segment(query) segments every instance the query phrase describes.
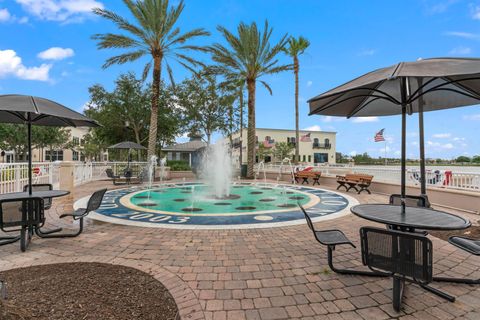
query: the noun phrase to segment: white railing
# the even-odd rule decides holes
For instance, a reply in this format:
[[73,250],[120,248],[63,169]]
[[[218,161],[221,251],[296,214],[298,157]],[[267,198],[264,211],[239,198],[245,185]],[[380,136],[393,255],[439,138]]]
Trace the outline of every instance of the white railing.
[[[128,164],[127,162],[87,162],[85,163],[75,163],[74,172],[74,185],[79,185],[87,182],[100,180],[107,179],[106,170],[108,168],[112,169],[115,175],[123,175],[125,169],[127,168]],[[129,166],[132,171],[134,176],[136,175],[147,166],[147,162],[130,162]]]
[[[480,191],[480,169],[475,172],[467,172],[463,167],[457,172],[455,167],[442,167],[442,169],[435,167],[427,167],[426,176],[427,186],[474,191]],[[332,166],[323,165],[321,166],[314,166],[313,170],[322,172],[322,175],[329,176],[343,175],[349,173],[360,173],[374,175],[374,181],[384,182],[389,183],[400,184],[401,178],[401,171],[399,167],[379,166],[340,166],[336,165]],[[420,185],[419,179],[420,173],[418,168],[409,167],[407,170],[407,185]],[[268,172],[280,173],[280,169],[284,173],[290,173],[291,169],[289,166],[282,166],[275,164],[265,164],[265,170]],[[298,167],[301,171],[306,166],[299,165]],[[476,170],[474,167],[472,170]]]
[[[23,190],[24,186],[28,184],[28,163],[0,163],[0,193],[18,192]],[[33,163],[32,178],[34,184],[49,183],[58,186],[59,179],[58,170],[58,163],[50,162],[44,162],[40,163]]]

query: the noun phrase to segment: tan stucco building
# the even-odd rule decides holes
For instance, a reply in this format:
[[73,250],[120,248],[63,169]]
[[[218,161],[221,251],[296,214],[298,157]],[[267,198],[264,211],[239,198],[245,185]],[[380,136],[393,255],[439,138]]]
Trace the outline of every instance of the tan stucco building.
[[[336,132],[305,130],[300,130],[299,154],[301,163],[310,164],[331,163],[335,163],[336,159]],[[295,140],[295,130],[264,128],[256,128],[257,146],[261,143],[273,149],[276,142],[285,142],[290,143],[293,147],[297,143]],[[242,148],[242,162],[247,163],[247,130],[245,127],[241,133],[237,132],[232,135],[233,142],[232,151],[232,155],[233,159],[239,159],[240,155],[240,148]],[[274,162],[279,160],[272,157],[267,157],[266,162]],[[294,154],[293,150],[291,157],[293,159]]]

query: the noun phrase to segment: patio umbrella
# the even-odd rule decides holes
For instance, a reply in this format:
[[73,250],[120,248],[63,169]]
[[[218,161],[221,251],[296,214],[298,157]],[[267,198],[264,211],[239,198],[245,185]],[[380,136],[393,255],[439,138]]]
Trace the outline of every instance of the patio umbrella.
[[402,127],[401,196],[405,198],[406,178],[406,115],[419,112],[419,130],[421,173],[421,193],[426,195],[423,117],[423,112],[473,105],[480,103],[480,59],[456,58],[433,58],[409,62],[404,62],[388,67],[373,71],[308,100],[310,108],[310,115],[314,114],[336,116],[354,117],[402,115]]
[[32,148],[31,125],[71,127],[94,127],[99,126],[95,121],[56,102],[43,98],[31,96],[10,94],[12,95],[0,95],[0,122],[4,123],[23,124],[27,124],[28,138],[28,166],[29,194],[32,194]]
[[147,149],[143,146],[137,143],[129,141],[124,141],[108,147],[110,149],[128,149],[128,156],[127,169],[129,168],[130,162],[130,152],[132,149],[137,150],[145,150]]

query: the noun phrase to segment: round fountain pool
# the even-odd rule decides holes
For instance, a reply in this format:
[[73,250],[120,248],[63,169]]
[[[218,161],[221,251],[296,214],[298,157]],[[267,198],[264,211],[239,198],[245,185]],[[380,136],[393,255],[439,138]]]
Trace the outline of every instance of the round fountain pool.
[[[230,195],[220,198],[211,193],[210,188],[200,183],[180,183],[154,186],[151,190],[140,187],[133,187],[115,190],[107,192],[100,208],[91,214],[89,218],[115,223],[148,227],[183,228],[207,228],[205,229],[272,227],[297,224],[305,222],[303,214],[298,208],[298,204],[302,205],[312,217],[314,221],[322,219],[332,218],[348,213],[350,206],[356,203],[356,199],[334,192],[320,189],[294,185],[271,184],[267,183],[255,184],[248,183],[234,184],[230,189]],[[75,208],[85,207],[88,197],[76,201]]]

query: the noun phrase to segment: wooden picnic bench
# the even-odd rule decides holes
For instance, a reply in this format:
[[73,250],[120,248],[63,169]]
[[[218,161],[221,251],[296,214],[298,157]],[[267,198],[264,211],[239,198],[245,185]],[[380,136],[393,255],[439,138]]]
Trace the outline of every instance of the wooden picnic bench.
[[372,175],[353,173],[355,174],[346,174],[345,176],[341,176],[337,175],[337,182],[339,185],[337,188],[338,191],[343,186],[347,192],[351,189],[355,189],[359,195],[362,191],[366,191],[371,194],[370,190],[368,189],[373,179]]
[[313,179],[313,185],[317,184],[320,185],[319,180],[321,176],[321,172],[313,171],[299,171],[294,173],[294,178],[296,183],[300,182],[298,180],[299,178],[303,179],[302,182],[302,184],[306,183],[309,184],[308,179],[311,178]]

